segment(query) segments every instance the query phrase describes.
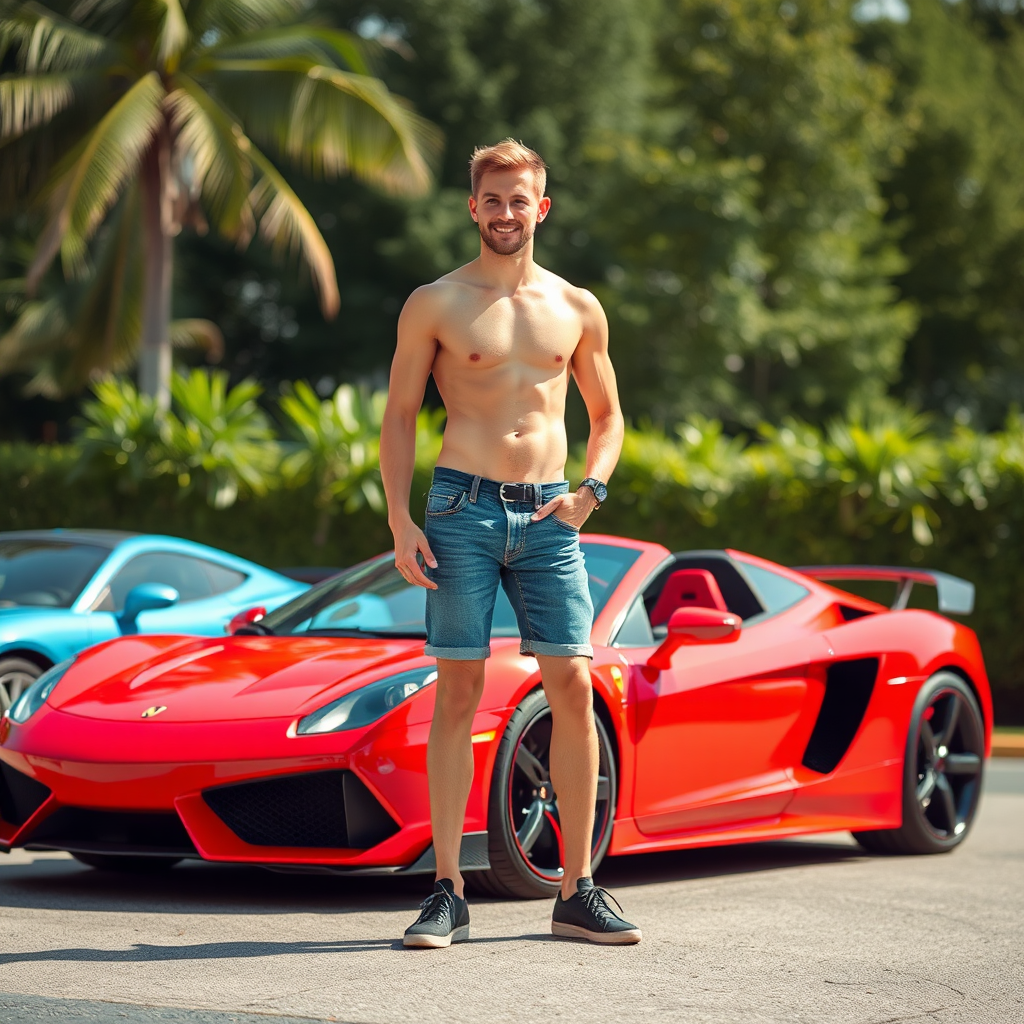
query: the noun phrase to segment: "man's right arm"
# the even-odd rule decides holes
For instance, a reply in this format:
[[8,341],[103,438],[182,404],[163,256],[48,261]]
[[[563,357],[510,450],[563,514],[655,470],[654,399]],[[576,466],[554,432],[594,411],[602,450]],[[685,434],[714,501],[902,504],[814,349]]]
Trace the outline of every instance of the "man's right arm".
[[434,590],[437,586],[425,576],[418,561],[418,553],[430,567],[436,567],[436,563],[422,530],[413,522],[409,510],[409,498],[415,463],[416,422],[437,349],[434,307],[429,285],[415,290],[405,304],[399,320],[397,346],[391,369],[388,398],[381,429],[380,468],[388,509],[389,525],[394,536],[397,569],[408,582]]

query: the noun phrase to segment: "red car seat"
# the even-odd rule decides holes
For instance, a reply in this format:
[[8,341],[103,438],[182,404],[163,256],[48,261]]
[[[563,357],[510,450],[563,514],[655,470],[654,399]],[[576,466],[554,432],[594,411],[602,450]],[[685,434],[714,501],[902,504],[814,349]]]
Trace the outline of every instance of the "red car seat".
[[666,582],[650,614],[650,620],[653,627],[665,625],[673,612],[679,607],[700,607],[728,611],[717,582],[710,571],[701,569],[682,569],[672,573]]

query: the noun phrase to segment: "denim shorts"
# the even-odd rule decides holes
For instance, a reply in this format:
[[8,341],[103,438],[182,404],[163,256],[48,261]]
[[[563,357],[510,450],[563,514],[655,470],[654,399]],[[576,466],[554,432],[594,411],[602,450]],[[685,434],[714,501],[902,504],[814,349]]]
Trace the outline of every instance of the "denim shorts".
[[590,641],[593,607],[577,528],[551,515],[537,522],[530,520],[538,506],[568,491],[568,482],[544,483],[536,501],[507,501],[500,496],[500,483],[439,466],[434,472],[426,509],[425,533],[438,567],[424,570],[439,589],[426,591],[426,655],[445,659],[468,660],[488,658],[492,617],[499,581],[515,613],[521,638],[521,654],[593,657]]

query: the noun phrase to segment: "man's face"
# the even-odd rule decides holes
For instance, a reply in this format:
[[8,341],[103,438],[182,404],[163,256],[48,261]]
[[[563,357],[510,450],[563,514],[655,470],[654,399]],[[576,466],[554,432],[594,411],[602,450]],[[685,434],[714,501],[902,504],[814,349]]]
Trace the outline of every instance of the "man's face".
[[537,224],[545,218],[550,207],[550,199],[539,196],[533,172],[526,168],[507,170],[494,170],[485,172],[480,181],[477,195],[470,197],[469,204],[471,214],[478,225],[482,240],[495,254],[506,256],[517,254],[531,241]]

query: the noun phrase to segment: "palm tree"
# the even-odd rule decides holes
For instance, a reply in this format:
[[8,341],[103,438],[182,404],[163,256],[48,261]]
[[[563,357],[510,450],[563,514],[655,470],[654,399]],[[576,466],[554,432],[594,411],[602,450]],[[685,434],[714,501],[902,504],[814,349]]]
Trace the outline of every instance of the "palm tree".
[[[369,73],[362,42],[350,34],[304,20],[311,6],[300,0],[57,0],[51,4],[0,2],[0,133],[0,210],[15,211],[32,202],[44,205],[46,219],[23,280],[30,298],[59,253],[64,278],[79,292],[25,305],[4,344],[21,354],[33,341],[50,343],[63,332],[76,343],[68,372],[80,384],[95,370],[118,368],[138,353],[140,390],[169,405],[173,239],[184,225],[213,229],[244,247],[257,232],[279,253],[297,253],[308,267],[325,317],[338,312],[339,296],[332,257],[313,219],[265,150],[271,150],[308,174],[326,177],[349,173],[394,193],[420,193],[429,186],[428,158],[438,145],[438,132]],[[177,338],[216,345],[216,327],[195,321],[176,325]]]

